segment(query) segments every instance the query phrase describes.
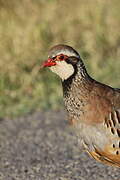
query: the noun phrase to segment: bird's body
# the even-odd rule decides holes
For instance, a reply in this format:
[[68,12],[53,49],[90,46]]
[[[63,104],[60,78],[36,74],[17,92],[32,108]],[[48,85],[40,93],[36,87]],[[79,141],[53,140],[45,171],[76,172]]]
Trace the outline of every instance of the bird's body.
[[97,160],[103,162],[107,164],[114,165],[120,167],[120,89],[115,89],[104,84],[98,82],[93,79],[89,76],[81,59],[79,55],[75,50],[68,46],[63,45],[59,45],[54,47],[50,50],[49,61],[45,62],[44,67],[49,66],[51,70],[60,76],[62,80],[63,92],[65,106],[67,110],[68,114],[68,119],[70,123],[74,128],[75,133],[78,138],[82,143],[88,153]]

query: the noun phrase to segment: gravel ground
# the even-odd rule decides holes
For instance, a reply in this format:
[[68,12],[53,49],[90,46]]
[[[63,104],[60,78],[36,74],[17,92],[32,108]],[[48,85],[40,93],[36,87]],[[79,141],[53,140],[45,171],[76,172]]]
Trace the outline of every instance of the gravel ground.
[[120,180],[120,169],[106,166],[101,164],[97,162],[91,158],[84,152],[78,147],[76,138],[70,134],[69,128],[65,119],[65,112],[38,112],[31,115],[25,117],[14,119],[0,119],[0,180]]

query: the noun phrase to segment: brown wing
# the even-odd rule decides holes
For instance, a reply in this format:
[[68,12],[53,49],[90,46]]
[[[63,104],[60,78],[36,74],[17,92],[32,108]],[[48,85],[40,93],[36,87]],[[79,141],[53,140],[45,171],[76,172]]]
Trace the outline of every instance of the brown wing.
[[89,97],[84,97],[84,103],[86,99],[85,109],[85,113],[82,119],[84,119],[84,122],[88,124],[94,124],[99,123],[97,124],[104,122],[105,117],[107,117],[109,113],[111,113],[113,110],[120,109],[120,89],[114,89],[110,87],[103,84],[99,83],[95,81],[93,85],[92,89],[89,95]]
[[[94,150],[95,151],[91,152],[89,150],[89,153],[93,158],[106,164],[115,166],[120,167],[120,89],[116,89],[112,90],[107,87],[102,88],[102,86],[101,85],[101,89],[99,85],[99,93],[97,99],[95,97],[94,101],[90,101],[94,104],[91,107],[98,110],[94,111],[92,110],[90,114],[95,123],[103,123],[103,125],[107,134],[108,134],[109,139],[108,144],[106,144],[102,150],[97,148],[95,145]],[[99,100],[98,98],[99,96]],[[97,107],[96,105],[97,103]],[[97,120],[96,118],[97,116]]]

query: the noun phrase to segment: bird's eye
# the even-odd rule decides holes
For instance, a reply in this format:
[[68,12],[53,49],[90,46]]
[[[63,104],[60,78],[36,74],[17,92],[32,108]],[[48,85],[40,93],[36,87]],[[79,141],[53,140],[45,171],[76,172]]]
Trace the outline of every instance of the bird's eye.
[[65,59],[64,58],[64,55],[60,55],[59,58],[61,60]]

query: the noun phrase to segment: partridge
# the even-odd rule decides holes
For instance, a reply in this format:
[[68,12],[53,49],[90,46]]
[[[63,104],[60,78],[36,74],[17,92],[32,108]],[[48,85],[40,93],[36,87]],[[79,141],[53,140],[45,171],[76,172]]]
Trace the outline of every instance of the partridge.
[[109,86],[101,83],[97,81],[90,77],[90,76],[87,72],[83,62],[78,52],[69,46],[60,44],[55,46],[50,49],[49,53],[48,60],[43,63],[43,67],[49,67],[50,70],[58,75],[61,79],[63,89],[63,93],[64,103],[67,111],[69,123],[74,127],[74,131],[79,141],[80,140],[83,145],[85,149],[92,157],[101,162],[111,165],[115,166],[120,167],[120,89],[116,89]]

